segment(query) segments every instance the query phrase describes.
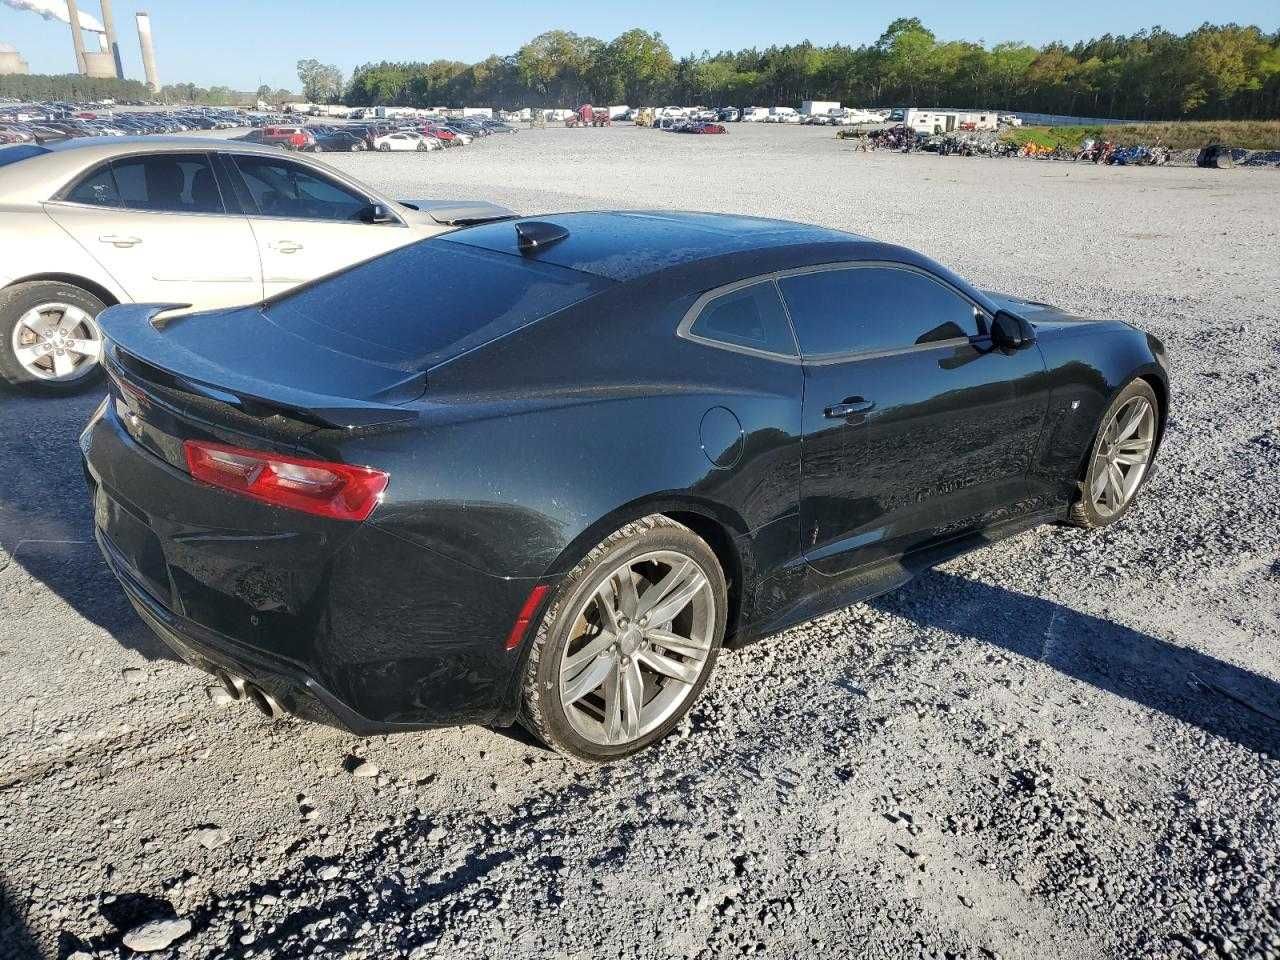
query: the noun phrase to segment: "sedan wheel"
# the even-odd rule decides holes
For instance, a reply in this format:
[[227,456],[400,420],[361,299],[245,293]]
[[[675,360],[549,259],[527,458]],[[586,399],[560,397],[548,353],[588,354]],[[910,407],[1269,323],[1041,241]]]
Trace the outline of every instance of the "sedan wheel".
[[1078,526],[1099,527],[1112,523],[1129,510],[1148,472],[1158,439],[1158,402],[1151,388],[1145,381],[1135,380],[1123,390],[1110,407],[1092,447],[1080,501],[1073,507],[1070,520]]
[[103,308],[102,302],[81,289],[57,282],[34,282],[14,286],[0,294],[0,336],[6,349],[0,351],[0,377],[16,384],[25,384],[58,391],[74,390],[90,382],[98,373],[103,351],[103,338],[95,317]]
[[627,525],[590,553],[562,585],[536,639],[527,675],[523,721],[533,732],[554,748],[592,761],[613,759],[635,752],[669,732],[693,703],[709,676],[723,636],[727,601],[723,572],[710,548],[687,528],[666,517],[655,516]]

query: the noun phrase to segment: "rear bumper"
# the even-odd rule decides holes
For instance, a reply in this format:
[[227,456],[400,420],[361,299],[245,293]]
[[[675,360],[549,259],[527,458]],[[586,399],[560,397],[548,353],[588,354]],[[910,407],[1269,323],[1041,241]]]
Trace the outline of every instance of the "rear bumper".
[[295,714],[362,734],[466,724],[507,725],[515,720],[522,650],[506,651],[504,642],[533,582],[492,576],[414,542],[392,527],[324,520],[265,505],[198,483],[140,445],[123,427],[111,404],[104,404],[81,436],[86,473],[95,506],[95,534],[106,561],[144,620],[183,660],[212,673],[226,672],[253,682]]
[[118,579],[125,593],[142,620],[176,655],[189,664],[211,674],[226,674],[250,681],[270,694],[294,715],[341,728],[362,736],[389,732],[396,729],[418,729],[421,725],[378,722],[362,715],[318,682],[300,666],[270,655],[263,650],[247,646],[174,613],[162,605],[130,571],[126,561],[99,528],[96,539],[109,568]]

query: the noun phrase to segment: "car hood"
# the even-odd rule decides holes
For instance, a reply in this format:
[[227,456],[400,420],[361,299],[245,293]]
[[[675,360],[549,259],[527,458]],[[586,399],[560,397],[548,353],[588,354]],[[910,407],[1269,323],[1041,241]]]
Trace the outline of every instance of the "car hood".
[[484,201],[425,199],[412,198],[400,200],[402,215],[412,224],[431,226],[463,226],[517,217],[517,213],[507,208]]
[[1054,330],[1079,330],[1088,326],[1100,326],[1125,328],[1131,326],[1120,321],[1095,319],[1072,314],[1052,305],[1037,301],[1028,300],[984,289],[982,293],[992,301],[997,308],[1006,310],[1026,320],[1042,333]]

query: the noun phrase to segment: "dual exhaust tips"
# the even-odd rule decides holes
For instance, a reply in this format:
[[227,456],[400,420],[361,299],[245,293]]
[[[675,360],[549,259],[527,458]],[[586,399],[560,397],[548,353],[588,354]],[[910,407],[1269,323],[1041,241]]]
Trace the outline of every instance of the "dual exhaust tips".
[[247,699],[251,703],[263,714],[270,719],[280,719],[288,713],[281,703],[273,696],[254,684],[242,678],[219,671],[215,675],[229,695],[236,701]]

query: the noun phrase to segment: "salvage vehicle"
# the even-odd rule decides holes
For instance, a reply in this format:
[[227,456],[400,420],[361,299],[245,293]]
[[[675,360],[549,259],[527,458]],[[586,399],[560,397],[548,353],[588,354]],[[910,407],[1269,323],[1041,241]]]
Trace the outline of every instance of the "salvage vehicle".
[[358,152],[367,149],[363,137],[357,132],[349,132],[339,128],[313,129],[309,130],[311,138],[310,144],[302,149],[311,152]]
[[179,302],[201,308],[251,303],[347,265],[465,223],[514,215],[504,208],[475,202],[395,201],[317,161],[270,146],[216,139],[147,137],[73,140],[57,145],[22,144],[0,147],[0,250],[0,381],[54,392],[80,389],[95,376],[102,346],[95,318],[105,305],[133,301]]
[[521,723],[552,748],[595,762],[630,755],[673,730],[707,683],[722,645],[737,646],[904,584],[920,568],[1047,521],[1102,528],[1126,516],[1148,475],[1169,415],[1166,352],[1160,341],[1120,321],[1086,320],[1038,303],[986,293],[912,250],[833,230],[758,218],[706,214],[594,212],[476,225],[405,247],[251,307],[173,317],[166,305],[117,305],[101,315],[110,392],[80,438],[102,552],[141,617],[175,652],[272,716],[288,712],[369,734],[440,726]]
[[261,139],[262,144],[284,147],[297,150],[302,149],[310,143],[310,135],[304,127],[292,126],[272,126],[263,128]]
[[373,143],[374,149],[381,152],[402,151],[414,151],[423,152],[442,148],[441,141],[433,137],[426,136],[415,131],[401,130],[374,138]]
[[677,132],[697,134],[727,134],[727,130],[722,124],[711,122],[695,121],[676,128]]

